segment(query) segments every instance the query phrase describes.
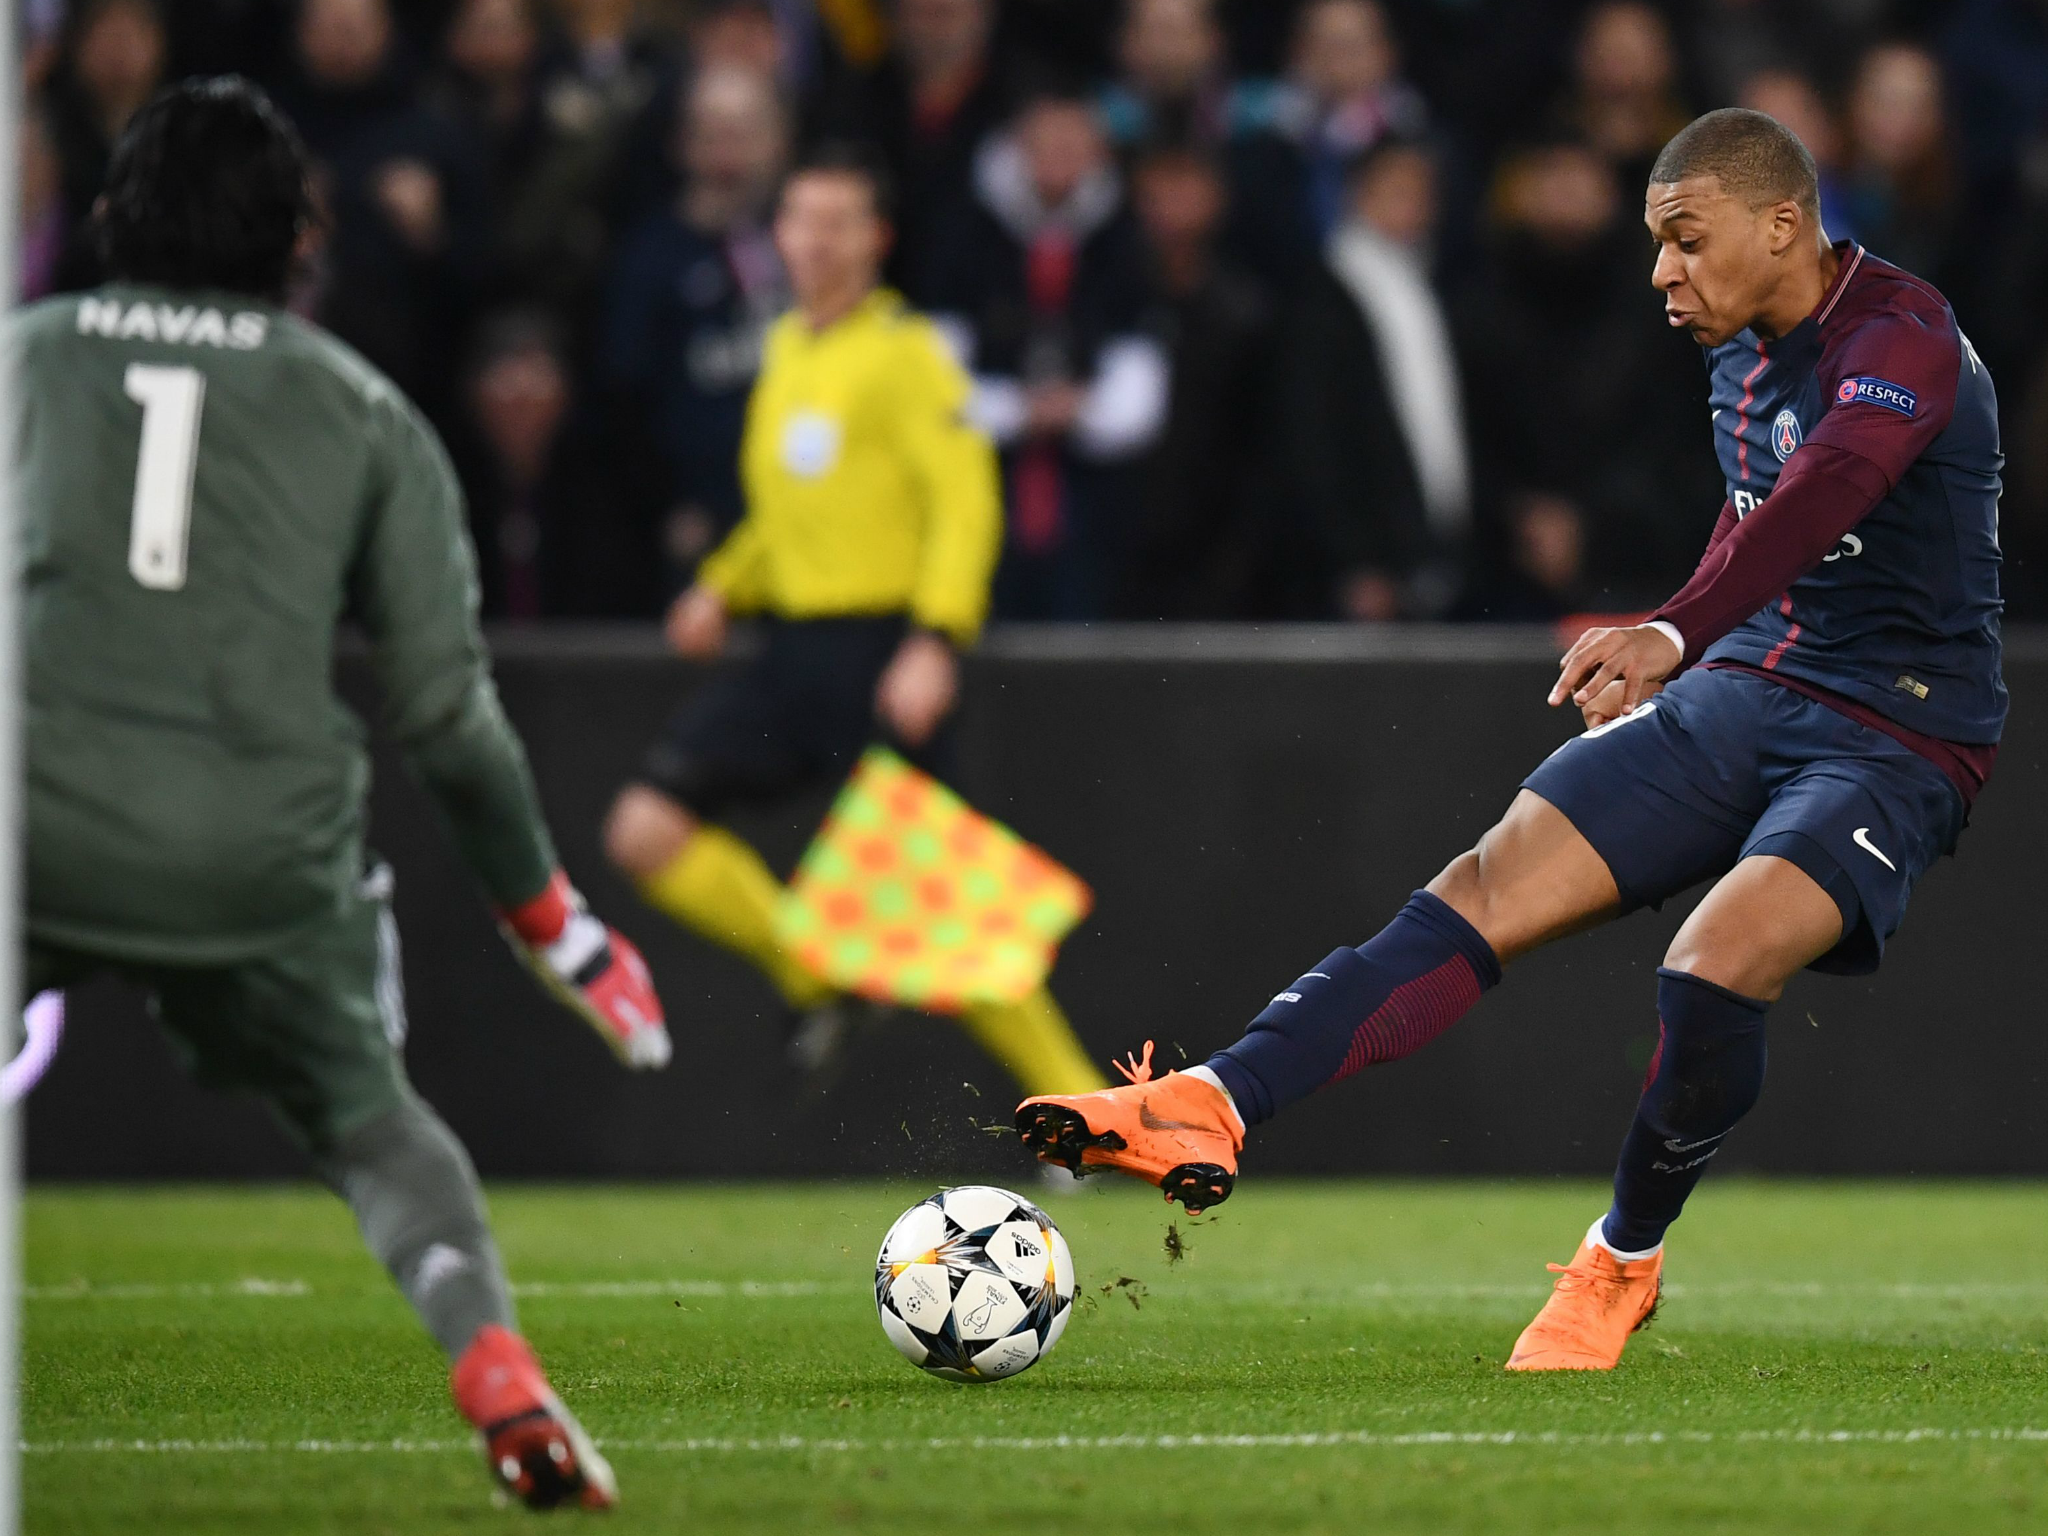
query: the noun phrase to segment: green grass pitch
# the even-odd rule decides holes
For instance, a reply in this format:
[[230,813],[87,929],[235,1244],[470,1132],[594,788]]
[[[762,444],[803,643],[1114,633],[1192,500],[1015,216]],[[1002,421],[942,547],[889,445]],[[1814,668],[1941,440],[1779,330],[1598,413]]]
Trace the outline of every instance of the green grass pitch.
[[[1619,1528],[1683,1532],[2039,1532],[2048,1528],[2048,1187],[1770,1184],[1709,1181],[1672,1243],[1664,1313],[1612,1376],[1507,1377],[1498,1364],[1604,1197],[1591,1184],[1246,1183],[1213,1220],[1178,1222],[1190,1250],[1173,1264],[1164,1249],[1170,1210],[1136,1185],[1047,1200],[1074,1248],[1087,1302],[1050,1360],[1008,1384],[966,1389],[922,1377],[891,1351],[873,1318],[869,1265],[886,1224],[930,1185],[498,1189],[493,1208],[524,1317],[565,1398],[613,1453],[624,1499],[607,1532],[846,1531],[1509,1532]],[[538,1529],[535,1516],[491,1506],[482,1469],[446,1399],[442,1366],[332,1200],[311,1190],[41,1191],[27,1198],[23,1430],[29,1532],[466,1533]]]

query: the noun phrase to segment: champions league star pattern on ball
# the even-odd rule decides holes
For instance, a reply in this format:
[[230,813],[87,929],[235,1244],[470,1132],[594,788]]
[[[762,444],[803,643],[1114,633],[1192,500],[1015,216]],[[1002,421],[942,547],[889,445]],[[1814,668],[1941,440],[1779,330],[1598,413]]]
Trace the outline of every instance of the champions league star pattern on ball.
[[959,1382],[990,1382],[1019,1374],[1052,1350],[1067,1324],[1075,1292],[1075,1272],[1068,1246],[1046,1213],[1009,1191],[985,1186],[965,1186],[941,1192],[909,1210],[890,1228],[877,1259],[876,1298],[882,1328],[900,1352],[925,1371]]

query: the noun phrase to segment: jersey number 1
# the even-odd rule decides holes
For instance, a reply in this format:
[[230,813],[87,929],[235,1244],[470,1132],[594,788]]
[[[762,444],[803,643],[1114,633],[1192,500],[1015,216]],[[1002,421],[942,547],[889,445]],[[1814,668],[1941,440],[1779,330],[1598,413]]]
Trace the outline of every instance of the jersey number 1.
[[131,363],[123,379],[126,395],[142,406],[142,424],[132,507],[129,569],[136,582],[152,590],[175,591],[185,586],[196,455],[207,379],[197,368]]

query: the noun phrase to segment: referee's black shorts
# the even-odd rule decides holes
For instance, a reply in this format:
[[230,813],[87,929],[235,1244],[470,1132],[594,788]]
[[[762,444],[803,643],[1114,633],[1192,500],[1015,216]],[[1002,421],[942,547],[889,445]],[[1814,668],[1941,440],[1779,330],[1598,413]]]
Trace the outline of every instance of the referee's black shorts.
[[935,777],[949,777],[952,737],[951,716],[920,750],[899,744],[876,718],[875,695],[878,682],[910,628],[904,615],[766,621],[763,647],[756,654],[724,663],[676,714],[643,761],[639,778],[701,817],[716,818],[734,806],[768,803],[845,779],[867,745],[886,744]]

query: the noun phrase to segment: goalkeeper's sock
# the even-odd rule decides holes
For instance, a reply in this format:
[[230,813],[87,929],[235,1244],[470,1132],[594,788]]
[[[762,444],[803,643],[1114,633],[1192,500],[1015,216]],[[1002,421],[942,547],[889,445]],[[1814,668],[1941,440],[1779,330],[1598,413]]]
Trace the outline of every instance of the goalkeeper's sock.
[[741,955],[765,973],[791,1007],[802,1012],[819,1006],[832,998],[834,990],[810,974],[779,946],[773,919],[784,888],[753,847],[723,828],[704,824],[666,866],[637,882],[640,895],[651,905],[703,937]]
[[1259,1124],[1289,1104],[1373,1064],[1409,1055],[1459,1019],[1502,975],[1499,960],[1483,936],[1448,904],[1426,891],[1418,891],[1390,924],[1361,948],[1337,950],[1275,997],[1239,1042],[1207,1062],[1247,1124]]
[[489,1228],[473,1164],[452,1132],[424,1102],[409,1092],[399,1107],[348,1134],[316,1161],[321,1176],[351,1207],[367,1245],[390,1273],[430,1333],[452,1360],[461,1354],[481,1328],[494,1323],[510,1330],[517,1327],[502,1264]]
[[1070,1023],[1047,988],[1042,987],[1019,1002],[976,1004],[963,1011],[962,1024],[979,1045],[1009,1071],[1027,1097],[1052,1094],[1065,1095],[1093,1092],[1108,1086],[1107,1080],[1088,1058]]

